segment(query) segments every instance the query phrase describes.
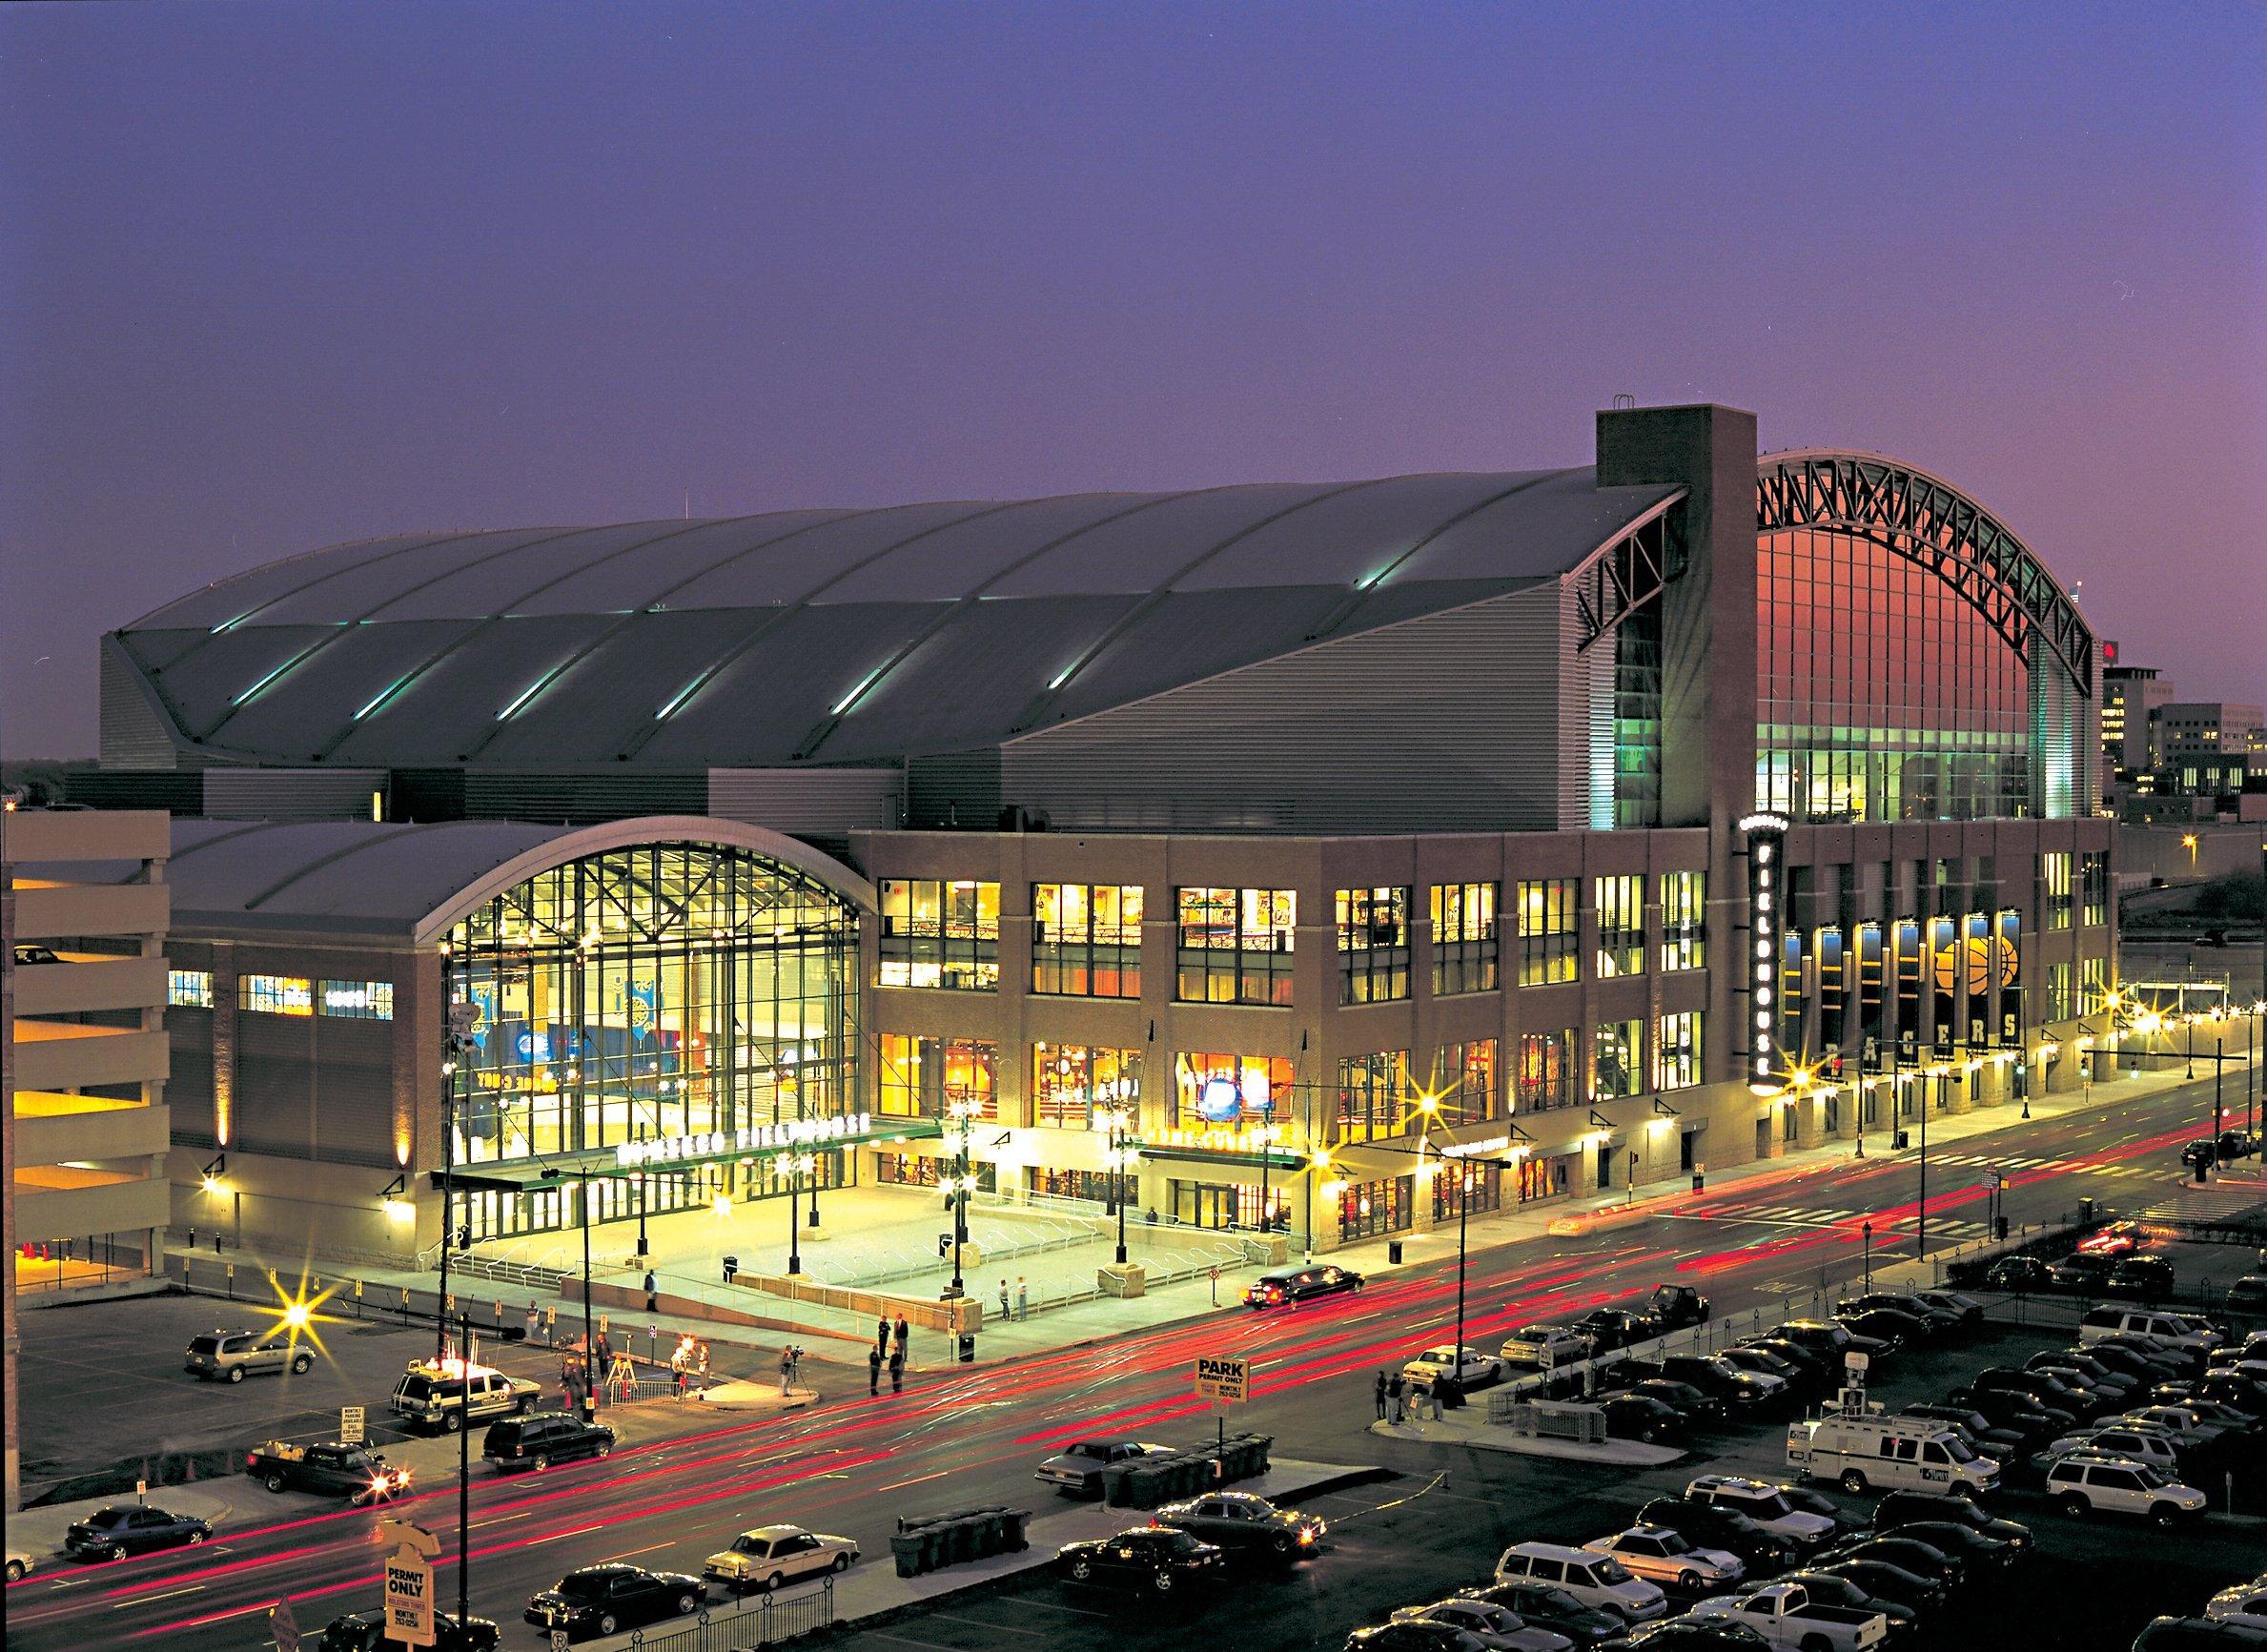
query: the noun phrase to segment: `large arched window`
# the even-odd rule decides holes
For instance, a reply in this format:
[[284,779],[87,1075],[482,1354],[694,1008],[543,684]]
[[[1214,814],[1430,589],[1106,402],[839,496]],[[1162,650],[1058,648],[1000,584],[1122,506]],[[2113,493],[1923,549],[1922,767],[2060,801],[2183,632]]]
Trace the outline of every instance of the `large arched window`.
[[1757,807],[1799,821],[1967,820],[2083,813],[2091,745],[2084,710],[2092,696],[2092,641],[2074,608],[2022,544],[1973,503],[1931,477],[1869,456],[1806,454],[1767,458],[1759,483]]
[[[459,1164],[508,1164],[645,1140],[838,1114],[858,1106],[856,909],[808,874],[745,849],[682,841],[620,846],[550,867],[480,902],[451,928],[446,944],[446,1000],[472,1006],[471,1031],[460,1053],[455,1151]],[[657,1213],[705,1197],[692,1176],[653,1176],[636,1202]],[[601,1184],[595,1192],[609,1206],[629,1197],[627,1185]],[[559,1220],[516,1216],[510,1225],[562,1226]],[[597,1219],[626,1214],[626,1208],[594,1211]]]

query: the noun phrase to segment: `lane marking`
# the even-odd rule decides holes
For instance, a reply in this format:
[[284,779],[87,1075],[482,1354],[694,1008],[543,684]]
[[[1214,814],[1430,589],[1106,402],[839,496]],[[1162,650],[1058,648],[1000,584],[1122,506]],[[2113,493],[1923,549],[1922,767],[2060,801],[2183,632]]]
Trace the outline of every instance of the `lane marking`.
[[170,1598],[201,1592],[208,1587],[204,1584],[196,1584],[179,1589],[140,1597],[114,1603],[109,1608],[113,1611],[145,1605]]
[[901,1644],[932,1649],[932,1652],[962,1652],[962,1649],[952,1647],[949,1644],[887,1633],[883,1631],[868,1631],[868,1638]]
[[1037,1639],[1047,1638],[1043,1632],[1022,1628],[1002,1622],[970,1619],[945,1612],[935,1612],[929,1615],[937,1620],[957,1622],[992,1632],[1008,1632]]
[[882,1491],[897,1489],[943,1477],[950,1471],[940,1470],[932,1473],[881,1486],[877,1489]]

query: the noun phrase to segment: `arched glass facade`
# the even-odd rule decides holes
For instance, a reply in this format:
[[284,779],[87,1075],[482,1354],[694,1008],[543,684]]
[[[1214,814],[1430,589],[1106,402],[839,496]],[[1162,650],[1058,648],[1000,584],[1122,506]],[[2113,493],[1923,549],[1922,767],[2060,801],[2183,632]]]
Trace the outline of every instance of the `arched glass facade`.
[[2014,818],[2042,812],[2034,798],[2032,669],[1972,603],[1935,573],[1896,551],[1853,534],[1797,527],[1759,536],[1758,748],[1757,807],[1801,822]]
[[[490,899],[452,928],[445,949],[445,997],[472,1008],[458,1064],[453,1149],[459,1165],[505,1167],[630,1142],[834,1115],[859,1109],[857,911],[845,899],[804,873],[746,850],[668,842],[618,848],[558,866]],[[723,1191],[752,1198],[781,1192],[764,1166],[718,1167],[593,1182],[594,1221],[687,1207]],[[454,1216],[480,1238],[578,1222],[570,1187],[553,1191],[460,1195]],[[820,1186],[842,1178],[844,1152],[821,1153]]]

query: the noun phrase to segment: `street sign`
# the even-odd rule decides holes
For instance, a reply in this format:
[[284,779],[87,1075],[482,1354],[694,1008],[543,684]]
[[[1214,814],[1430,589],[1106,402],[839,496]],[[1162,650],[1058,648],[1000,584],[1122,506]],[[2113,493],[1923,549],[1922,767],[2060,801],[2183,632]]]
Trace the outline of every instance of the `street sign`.
[[301,1633],[287,1601],[279,1601],[271,1610],[271,1631],[277,1652],[301,1652]]
[[341,1443],[352,1445],[362,1443],[365,1438],[365,1408],[360,1405],[341,1405],[339,1415],[339,1438]]
[[1219,1403],[1243,1403],[1247,1398],[1248,1362],[1242,1357],[1200,1356],[1195,1362],[1194,1385],[1196,1397]]
[[406,1545],[385,1560],[385,1638],[414,1647],[432,1647],[436,1643],[432,1564]]
[[1987,1188],[1996,1190],[2004,1186],[2004,1173],[1996,1167],[1987,1170],[1984,1180]]

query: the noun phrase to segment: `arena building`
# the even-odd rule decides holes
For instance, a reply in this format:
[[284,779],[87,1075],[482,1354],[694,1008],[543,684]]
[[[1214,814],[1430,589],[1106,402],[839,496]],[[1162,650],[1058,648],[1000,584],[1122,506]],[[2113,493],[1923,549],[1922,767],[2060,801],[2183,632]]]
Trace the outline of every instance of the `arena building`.
[[[442,1160],[472,1173],[445,1224],[481,1241],[654,1210],[861,1181],[978,1185],[1286,1234],[1313,1251],[1514,1203],[1638,1186],[2076,1082],[2076,1027],[2113,985],[2112,824],[2098,819],[2097,643],[2066,592],[2013,532],[1950,483],[1893,459],[1829,450],[1758,455],[1752,415],[1701,406],[1602,412],[1590,466],[383,539],[290,558],[181,598],[103,641],[103,761],[88,801],[172,807],[172,1115],[176,1224],[223,1216],[240,1236],[398,1258],[439,1240]],[[225,1212],[197,1173],[226,1152]]]

